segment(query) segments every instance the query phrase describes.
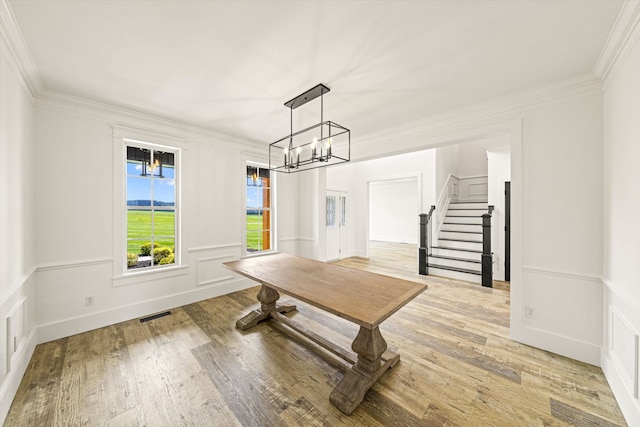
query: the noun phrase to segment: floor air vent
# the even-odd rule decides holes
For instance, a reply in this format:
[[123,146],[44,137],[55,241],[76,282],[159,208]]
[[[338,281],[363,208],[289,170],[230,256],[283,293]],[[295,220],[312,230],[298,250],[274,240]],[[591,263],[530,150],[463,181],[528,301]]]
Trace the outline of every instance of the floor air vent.
[[167,312],[158,313],[147,317],[141,318],[139,319],[141,323],[143,323],[152,320],[162,317],[167,316],[171,314],[171,311],[165,311]]

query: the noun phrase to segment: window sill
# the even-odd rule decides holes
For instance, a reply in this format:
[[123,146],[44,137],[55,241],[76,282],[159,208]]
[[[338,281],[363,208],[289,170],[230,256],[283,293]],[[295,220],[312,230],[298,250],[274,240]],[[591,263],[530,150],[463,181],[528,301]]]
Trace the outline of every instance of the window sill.
[[270,250],[268,251],[263,251],[251,253],[252,252],[246,252],[245,250],[244,256],[241,257],[244,258],[250,258],[264,256],[279,253],[277,250]]
[[112,278],[113,287],[123,286],[168,278],[188,274],[189,265],[179,265],[181,266],[167,267],[143,271],[128,272],[120,275],[117,275]]

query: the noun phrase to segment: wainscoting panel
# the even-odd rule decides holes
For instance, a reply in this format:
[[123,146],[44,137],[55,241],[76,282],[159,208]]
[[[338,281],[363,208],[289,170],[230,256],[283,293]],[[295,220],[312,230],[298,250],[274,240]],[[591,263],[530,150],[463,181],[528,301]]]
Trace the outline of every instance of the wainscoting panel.
[[630,294],[623,288],[606,277],[601,277],[604,285],[604,306],[605,310],[603,331],[605,335],[603,341],[601,358],[603,371],[629,426],[640,426],[640,409],[639,386],[640,364],[640,300]]
[[27,297],[23,296],[20,300],[9,312],[6,318],[6,352],[7,356],[6,361],[7,363],[6,372],[10,372],[12,367],[15,366],[17,360],[22,351],[25,347],[27,335],[26,326],[27,322],[26,315],[27,311],[26,307]]
[[622,381],[629,392],[637,399],[638,395],[639,336],[631,326],[617,310],[610,305],[609,310],[610,323],[608,352],[615,367]]
[[467,201],[486,201],[488,197],[488,176],[472,176],[470,177],[462,177],[458,178],[459,189],[458,200],[462,202]]
[[233,261],[234,259],[238,259],[236,255],[232,253],[226,254],[202,258],[197,258],[197,286],[203,286],[234,279],[234,275],[221,264],[224,262]]
[[[599,276],[587,273],[563,270],[543,266],[523,265],[522,270],[522,288],[524,304],[522,308],[523,318],[522,336],[514,337],[519,341],[568,357],[598,366],[601,362],[603,305],[602,300],[602,283]],[[548,295],[554,296],[551,300]]]

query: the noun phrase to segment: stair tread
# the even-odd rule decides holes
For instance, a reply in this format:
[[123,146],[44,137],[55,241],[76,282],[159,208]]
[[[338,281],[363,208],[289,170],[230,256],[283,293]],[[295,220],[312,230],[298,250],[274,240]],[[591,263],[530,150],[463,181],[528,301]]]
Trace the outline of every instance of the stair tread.
[[443,246],[433,246],[430,248],[435,249],[440,249],[447,250],[458,251],[467,252],[478,253],[482,254],[482,251],[480,250],[467,249],[455,248]]
[[453,257],[441,255],[429,255],[430,258],[434,258],[445,259],[449,260],[467,262],[481,264],[481,260],[476,260],[463,258]]
[[482,244],[483,243],[482,241],[474,240],[457,239],[447,238],[438,238],[438,240],[451,241],[463,242],[468,243],[478,243]]
[[451,218],[460,217],[473,218],[477,217],[481,217],[481,215],[476,215],[478,216],[472,215],[445,215],[445,218],[449,217]]
[[482,232],[470,231],[452,230],[441,229],[440,231],[443,232],[460,233],[473,234],[477,234],[481,235],[484,233]]
[[450,205],[455,204],[488,204],[488,201],[482,202],[484,201],[475,201],[461,202],[457,201],[459,202],[451,202],[449,203]]
[[481,271],[472,270],[468,269],[453,267],[435,264],[430,264],[429,262],[428,267],[431,268],[436,268],[444,270],[454,271],[464,273],[476,275],[482,275]]

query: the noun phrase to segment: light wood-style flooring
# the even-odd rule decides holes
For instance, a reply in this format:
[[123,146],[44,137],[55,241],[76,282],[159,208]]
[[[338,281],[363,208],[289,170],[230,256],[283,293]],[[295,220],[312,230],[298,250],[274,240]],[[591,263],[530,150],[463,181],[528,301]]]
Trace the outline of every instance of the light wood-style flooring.
[[[509,289],[486,289],[476,285],[416,274],[415,246],[373,243],[369,260],[355,258],[338,261],[342,265],[428,283],[430,288],[383,323],[380,328],[390,347],[401,355],[401,361],[375,384],[352,416],[345,416],[329,403],[329,393],[342,377],[342,364],[276,324],[263,323],[243,333],[235,329],[235,321],[255,306],[258,287],[170,310],[173,314],[143,323],[134,320],[39,345],[35,352],[4,425],[10,426],[339,426],[622,426],[626,425],[601,369],[509,340]],[[287,315],[347,349],[358,331],[355,325],[295,300],[299,310]]]

